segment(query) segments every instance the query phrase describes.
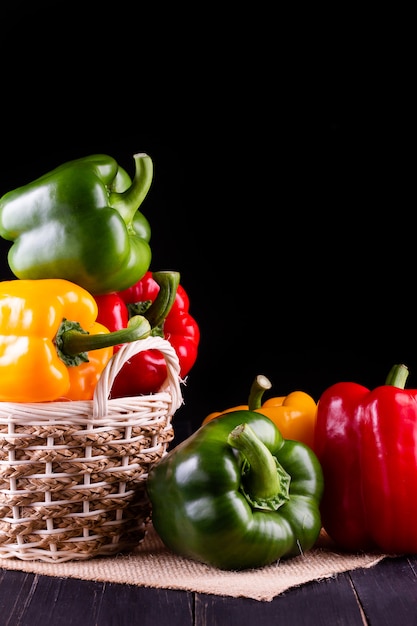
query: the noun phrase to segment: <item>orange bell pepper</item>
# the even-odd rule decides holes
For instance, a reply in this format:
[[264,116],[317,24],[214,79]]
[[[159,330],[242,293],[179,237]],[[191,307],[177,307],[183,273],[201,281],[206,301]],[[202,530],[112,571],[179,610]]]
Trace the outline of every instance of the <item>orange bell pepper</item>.
[[247,405],[240,405],[229,408],[221,412],[212,412],[203,420],[203,424],[232,411],[239,410],[250,410],[261,413],[270,419],[279,429],[284,439],[290,439],[302,442],[313,449],[317,409],[317,403],[310,395],[302,391],[294,391],[286,396],[272,397],[262,402],[264,392],[272,387],[271,382],[263,375],[258,375],[252,384]]
[[88,400],[93,398],[94,390],[101,373],[113,354],[113,346],[149,336],[151,330],[149,322],[141,315],[132,319],[129,327],[112,333],[104,326],[96,322],[98,310],[93,296],[82,287],[63,279],[22,280],[0,281],[0,401],[11,402],[40,402],[58,400]]

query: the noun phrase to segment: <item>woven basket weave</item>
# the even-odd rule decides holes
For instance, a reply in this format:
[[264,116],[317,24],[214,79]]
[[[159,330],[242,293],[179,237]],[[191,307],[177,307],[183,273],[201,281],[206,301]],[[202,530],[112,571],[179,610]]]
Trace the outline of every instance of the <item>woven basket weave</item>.
[[[144,538],[151,515],[150,505],[146,492],[146,481],[150,468],[164,456],[174,436],[172,417],[182,403],[178,358],[170,343],[158,336],[123,345],[112,358],[100,377],[93,400],[40,403],[0,403],[0,557],[57,562],[86,559],[99,555],[110,555],[136,547]],[[151,395],[109,399],[114,378],[126,361],[141,350],[157,349],[163,353],[167,366],[167,380],[159,392]]]

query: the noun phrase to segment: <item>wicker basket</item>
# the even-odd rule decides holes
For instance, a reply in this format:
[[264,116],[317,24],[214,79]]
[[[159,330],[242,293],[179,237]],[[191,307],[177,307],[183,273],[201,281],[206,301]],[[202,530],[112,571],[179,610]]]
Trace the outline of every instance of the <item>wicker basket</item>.
[[[164,456],[174,436],[172,417],[182,403],[178,358],[170,343],[160,337],[151,337],[125,345],[114,355],[101,376],[93,400],[43,403],[0,403],[0,557],[55,562],[85,559],[100,555],[110,555],[131,549],[143,541],[151,516],[150,505],[146,492],[146,481],[150,468]],[[108,399],[114,379],[126,361],[141,350],[158,349],[163,353],[167,366],[167,381],[157,394],[116,399]]]

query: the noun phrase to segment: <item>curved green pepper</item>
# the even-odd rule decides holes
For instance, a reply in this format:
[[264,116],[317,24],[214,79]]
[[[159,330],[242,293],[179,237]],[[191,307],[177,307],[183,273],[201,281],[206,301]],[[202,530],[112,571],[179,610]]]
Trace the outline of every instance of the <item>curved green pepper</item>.
[[153,167],[150,157],[145,154],[135,154],[135,175],[132,181],[127,173],[111,156],[96,154],[68,162],[32,182],[7,193],[0,200],[0,234],[3,238],[14,242],[9,251],[8,258],[10,268],[17,278],[28,279],[61,278],[76,283],[94,295],[126,289],[142,278],[148,269],[151,261],[151,251],[149,243],[151,232],[148,221],[138,209],[148,191],[152,181]]
[[150,471],[147,482],[148,493],[152,506],[153,525],[165,545],[175,553],[226,570],[239,570],[267,565],[281,558],[299,555],[314,546],[321,529],[320,502],[323,491],[323,477],[321,467],[313,451],[302,443],[284,439],[272,421],[259,413],[239,409],[210,421],[173,449]]

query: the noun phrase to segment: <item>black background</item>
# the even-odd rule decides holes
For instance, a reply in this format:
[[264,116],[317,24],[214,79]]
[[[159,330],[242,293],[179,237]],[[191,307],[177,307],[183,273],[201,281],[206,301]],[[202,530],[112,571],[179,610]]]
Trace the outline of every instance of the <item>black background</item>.
[[[411,110],[413,80],[409,65],[411,44],[406,31],[407,16],[375,15],[296,13],[291,16],[262,8],[219,8],[214,5],[170,5],[119,2],[110,7],[101,2],[44,3],[2,5],[0,195],[31,180],[70,159],[101,152],[109,154],[133,175],[133,153],[146,151],[154,161],[154,182],[141,208],[152,225],[152,269],[177,269],[191,300],[190,311],[201,327],[200,354],[184,389],[185,404],[176,415],[179,432],[183,421],[198,426],[208,412],[245,402],[254,375],[264,373],[272,380],[274,396],[302,388],[317,399],[326,387],[340,380],[353,380],[371,388],[383,383],[392,363],[404,362],[410,367],[409,387],[417,386],[417,348],[415,290],[415,210],[414,121]],[[7,263],[8,242],[1,242],[1,277],[11,278]]]

